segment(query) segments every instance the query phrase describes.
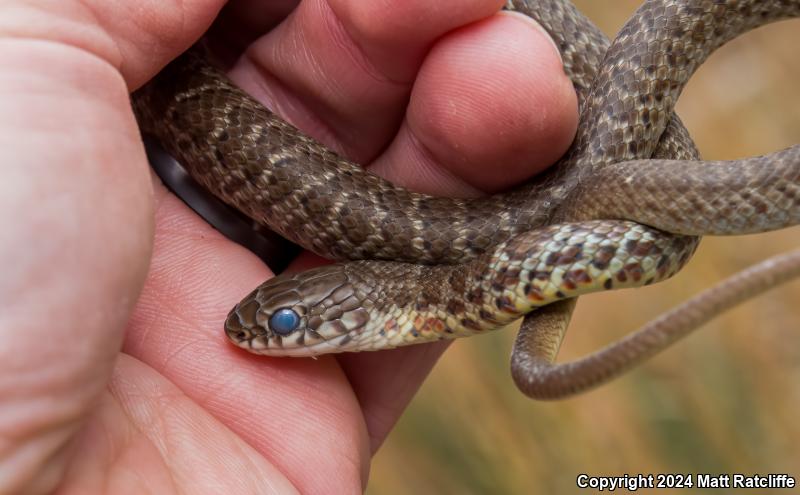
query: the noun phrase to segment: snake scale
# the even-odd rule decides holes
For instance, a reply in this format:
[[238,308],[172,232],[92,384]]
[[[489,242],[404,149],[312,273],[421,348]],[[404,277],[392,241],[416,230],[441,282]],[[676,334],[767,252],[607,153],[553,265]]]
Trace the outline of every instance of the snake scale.
[[230,312],[225,324],[227,336],[237,345],[258,354],[304,356],[333,352],[371,350],[482,333],[525,317],[512,356],[512,375],[528,396],[555,397],[572,393],[605,380],[660,349],[730,305],[800,274],[800,251],[771,260],[709,291],[616,345],[576,363],[552,365],[578,295],[601,290],[648,285],[673,276],[689,260],[702,236],[763,232],[800,224],[800,145],[767,156],[721,162],[703,162],[673,108],[683,86],[708,55],[731,38],[766,23],[800,15],[800,0],[649,0],[642,5],[611,42],[569,2],[560,0],[509,1],[506,6],[539,21],[556,43],[579,98],[580,122],[573,144],[557,164],[528,183],[505,193],[478,199],[439,198],[411,192],[372,175],[304,135],[233,85],[200,47],[189,50],[133,95],[133,104],[143,133],[154,136],[204,187],[251,218],[325,258],[347,261],[301,273],[277,275],[252,292]]

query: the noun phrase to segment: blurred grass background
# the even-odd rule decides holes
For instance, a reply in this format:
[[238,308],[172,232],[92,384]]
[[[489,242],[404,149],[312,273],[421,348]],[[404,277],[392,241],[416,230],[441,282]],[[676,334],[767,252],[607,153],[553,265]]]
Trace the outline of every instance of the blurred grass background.
[[[613,475],[644,473],[787,473],[800,479],[800,282],[794,282],[746,304],[706,325],[703,329],[626,376],[590,393],[560,402],[532,402],[516,390],[508,372],[508,358],[514,335],[512,330],[461,340],[451,346],[374,460],[368,493],[375,495],[446,493],[473,494],[496,493],[588,493],[575,487],[576,474]],[[678,111],[706,159],[728,159],[770,152],[800,142],[800,95],[796,94],[800,71],[797,49],[800,44],[800,20],[770,25],[731,42],[713,55],[692,79],[678,104]],[[582,297],[559,359],[573,359],[614,340],[721,279],[757,261],[800,245],[800,228],[775,233],[731,238],[706,238],[689,266],[673,280],[653,287]],[[637,7],[638,1],[593,2],[586,0],[575,3],[607,33],[612,36]],[[661,490],[657,493],[706,493],[700,490]],[[707,493],[728,493],[732,490],[711,490]],[[800,488],[779,493],[800,493]]]

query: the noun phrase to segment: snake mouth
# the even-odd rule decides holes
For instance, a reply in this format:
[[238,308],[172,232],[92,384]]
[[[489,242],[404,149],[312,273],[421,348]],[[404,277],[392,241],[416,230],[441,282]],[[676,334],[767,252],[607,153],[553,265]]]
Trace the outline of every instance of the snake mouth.
[[286,346],[282,345],[269,345],[270,340],[265,336],[254,336],[242,338],[242,334],[233,334],[229,332],[226,325],[226,333],[230,341],[235,345],[251,353],[268,356],[279,357],[314,357],[319,355],[352,351],[354,349],[349,349],[346,344],[350,340],[350,336],[346,334],[322,341],[309,345]]
[[227,337],[234,345],[255,354],[271,356],[310,357],[324,354],[351,351],[347,343],[352,342],[352,337],[349,332],[334,336],[326,337],[305,328],[299,328],[289,335],[279,335],[270,329],[259,326],[251,326],[243,322],[235,307],[229,315],[225,323],[225,332]]

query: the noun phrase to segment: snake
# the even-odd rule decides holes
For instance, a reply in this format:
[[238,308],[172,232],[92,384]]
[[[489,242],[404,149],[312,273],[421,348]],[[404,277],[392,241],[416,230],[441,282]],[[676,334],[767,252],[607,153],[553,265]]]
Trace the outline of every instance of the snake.
[[690,76],[716,48],[740,34],[767,23],[800,16],[800,0],[645,0],[612,42],[567,0],[512,0],[504,7],[534,18],[555,41],[579,101],[580,120],[574,141],[564,156],[547,171],[508,192],[472,199],[443,198],[410,191],[376,176],[305,135],[233,84],[201,43],[186,51],[131,96],[142,134],[154,137],[201,185],[230,206],[295,243],[337,263],[298,273],[282,273],[261,284],[233,308],[223,326],[230,342],[255,354],[302,357],[349,351],[369,351],[485,333],[523,319],[510,359],[514,380],[525,394],[543,399],[564,396],[595,386],[655,353],[730,306],[800,274],[800,251],[788,253],[738,274],[612,346],[575,363],[553,363],[578,296],[592,292],[649,285],[674,276],[691,258],[702,236],[759,233],[800,224],[800,145],[766,155],[727,161],[704,161],[673,107]]

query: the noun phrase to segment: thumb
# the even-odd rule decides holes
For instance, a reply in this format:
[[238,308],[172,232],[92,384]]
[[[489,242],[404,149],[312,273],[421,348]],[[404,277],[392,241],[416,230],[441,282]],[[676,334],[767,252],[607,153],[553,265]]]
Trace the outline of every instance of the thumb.
[[152,206],[150,177],[122,77],[111,65],[83,50],[51,42],[8,38],[0,40],[0,162],[3,166],[0,184],[0,259],[3,266],[0,287],[0,493],[39,493],[52,490],[66,463],[67,446],[106,385],[120,345],[122,330],[146,275],[152,239]]

